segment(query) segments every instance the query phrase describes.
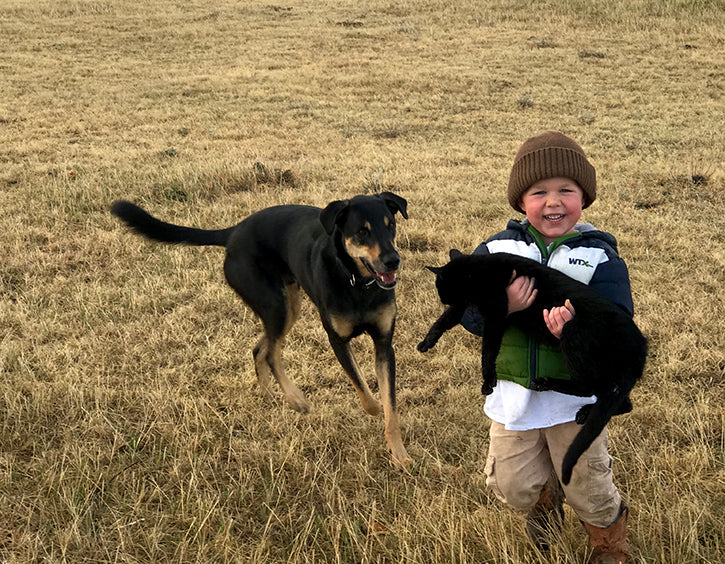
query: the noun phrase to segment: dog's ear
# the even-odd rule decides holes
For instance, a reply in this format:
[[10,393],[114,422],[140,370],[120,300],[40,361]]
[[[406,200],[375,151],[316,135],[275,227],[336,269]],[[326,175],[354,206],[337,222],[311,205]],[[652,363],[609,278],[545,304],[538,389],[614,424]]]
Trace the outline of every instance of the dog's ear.
[[408,219],[407,210],[407,201],[403,198],[391,192],[383,192],[379,194],[379,198],[383,199],[392,213],[400,212],[404,219]]
[[457,249],[451,249],[449,252],[449,256],[451,260],[465,255],[462,252]]
[[328,204],[320,213],[320,221],[328,235],[332,234],[336,225],[343,217],[343,213],[347,208],[349,204],[349,200],[341,200],[339,201],[334,201]]
[[442,272],[443,268],[443,267],[426,266],[425,268],[432,272],[437,276]]

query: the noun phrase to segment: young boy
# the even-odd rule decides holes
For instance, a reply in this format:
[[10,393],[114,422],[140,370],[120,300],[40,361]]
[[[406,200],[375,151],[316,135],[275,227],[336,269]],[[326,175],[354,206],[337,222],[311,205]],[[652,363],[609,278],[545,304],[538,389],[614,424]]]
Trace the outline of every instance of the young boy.
[[[575,465],[570,484],[562,489],[559,479],[563,456],[579,429],[574,416],[582,406],[594,402],[595,397],[583,398],[552,391],[534,391],[525,386],[533,375],[545,373],[548,377],[568,378],[565,364],[560,351],[530,341],[524,333],[514,328],[508,328],[497,362],[498,384],[486,399],[484,411],[491,420],[489,451],[485,471],[488,485],[499,499],[516,509],[528,512],[526,524],[528,535],[539,549],[548,550],[549,534],[562,526],[564,497],[586,528],[593,551],[590,563],[602,564],[630,562],[626,537],[627,507],[613,483],[611,458],[608,453],[606,428]],[[534,259],[591,286],[632,314],[633,306],[627,267],[618,255],[614,236],[578,222],[582,213],[596,198],[596,172],[578,144],[560,132],[546,131],[525,141],[516,155],[509,180],[508,199],[514,209],[527,215],[524,221],[510,220],[506,229],[480,245],[473,254],[506,252]],[[508,288],[509,313],[527,308],[536,296],[535,282],[531,278],[517,277]],[[577,314],[571,306],[563,305],[544,312],[545,323],[553,335],[560,336],[563,325]],[[482,321],[477,311],[469,309],[462,323],[471,332],[480,335]]]

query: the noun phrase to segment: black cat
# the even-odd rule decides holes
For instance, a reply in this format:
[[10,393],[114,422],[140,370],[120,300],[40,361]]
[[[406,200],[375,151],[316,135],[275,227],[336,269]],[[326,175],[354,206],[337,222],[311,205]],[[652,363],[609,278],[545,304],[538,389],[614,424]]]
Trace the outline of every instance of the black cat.
[[[558,271],[526,258],[506,253],[483,255],[465,255],[453,249],[450,253],[451,261],[443,267],[428,267],[436,276],[436,285],[441,301],[449,306],[434,324],[418,347],[422,353],[432,348],[444,332],[460,323],[465,310],[471,305],[477,307],[483,319],[482,362],[483,394],[490,394],[497,382],[496,363],[504,331],[508,325],[516,326],[536,341],[552,346],[560,346],[572,380],[542,378],[532,382],[532,389],[551,390],[584,397],[596,395],[596,403],[580,408],[575,419],[582,427],[567,451],[562,464],[562,482],[568,485],[574,464],[602,431],[612,416],[629,412],[632,408],[629,393],[642,374],[647,353],[647,342],[627,312],[595,290]],[[516,276],[533,277],[538,292],[532,305],[526,309],[509,315],[506,288],[511,281],[515,270]],[[553,336],[545,325],[542,310],[563,305],[568,298],[576,312],[574,318],[564,325],[560,339]]]

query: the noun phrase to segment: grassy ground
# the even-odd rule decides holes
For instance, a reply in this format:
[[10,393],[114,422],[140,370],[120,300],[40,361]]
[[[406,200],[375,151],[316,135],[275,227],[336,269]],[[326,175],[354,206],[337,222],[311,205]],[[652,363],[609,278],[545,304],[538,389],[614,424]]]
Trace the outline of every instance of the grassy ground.
[[[725,552],[725,228],[725,147],[725,11],[717,0],[414,2],[353,1],[215,2],[0,0],[0,371],[0,560],[9,563],[44,562],[540,562],[524,538],[521,516],[501,507],[482,483],[488,428],[479,393],[478,343],[462,330],[451,332],[433,353],[423,356],[413,348],[440,311],[426,264],[442,264],[451,246],[468,251],[514,216],[503,195],[514,152],[525,138],[545,128],[562,129],[582,143],[598,171],[599,197],[583,218],[615,234],[630,269],[639,325],[651,341],[646,377],[633,395],[635,411],[614,420],[610,428],[617,483],[632,508],[630,534],[636,563],[717,563]],[[408,200],[410,219],[398,228],[404,264],[398,289],[398,396],[406,446],[416,462],[409,473],[393,468],[385,451],[382,419],[365,415],[334,357],[308,300],[286,350],[289,371],[314,405],[305,417],[259,395],[250,355],[260,326],[223,281],[220,250],[155,246],[127,233],[107,211],[114,198],[130,198],[171,222],[222,228],[269,204],[322,204],[354,194],[390,188]],[[553,555],[562,563],[585,558],[585,536],[571,511]],[[362,366],[372,376],[371,344],[362,339],[354,345]]]

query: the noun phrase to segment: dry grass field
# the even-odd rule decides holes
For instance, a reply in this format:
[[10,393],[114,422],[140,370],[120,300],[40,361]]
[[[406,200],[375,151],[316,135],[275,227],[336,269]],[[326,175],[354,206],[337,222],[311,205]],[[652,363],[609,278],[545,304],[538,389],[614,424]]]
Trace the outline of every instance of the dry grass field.
[[[636,563],[720,563],[725,551],[725,7],[721,0],[276,1],[0,0],[0,561],[5,563],[278,562],[533,563],[543,561],[525,539],[522,516],[501,506],[483,484],[488,422],[482,411],[478,341],[460,328],[447,334],[435,350],[421,356],[414,347],[441,311],[426,264],[443,264],[451,247],[469,251],[516,215],[506,204],[505,187],[514,153],[525,138],[546,128],[562,129],[581,143],[597,168],[600,194],[582,218],[615,234],[630,269],[638,324],[651,342],[646,374],[632,396],[636,409],[609,425],[617,484],[631,505],[630,536]],[[290,203],[315,204],[388,189],[408,199],[410,220],[398,222],[403,266],[397,291],[398,400],[406,447],[415,462],[408,472],[392,467],[383,439],[383,419],[364,414],[308,299],[287,344],[287,369],[314,407],[306,416],[260,396],[250,352],[261,327],[222,279],[223,250],[155,245],[129,233],[107,210],[115,198],[131,199],[164,219],[193,226],[226,227],[265,206]],[[574,563],[586,558],[585,535],[570,509],[551,561]],[[371,342],[361,337],[353,345],[374,389]]]

